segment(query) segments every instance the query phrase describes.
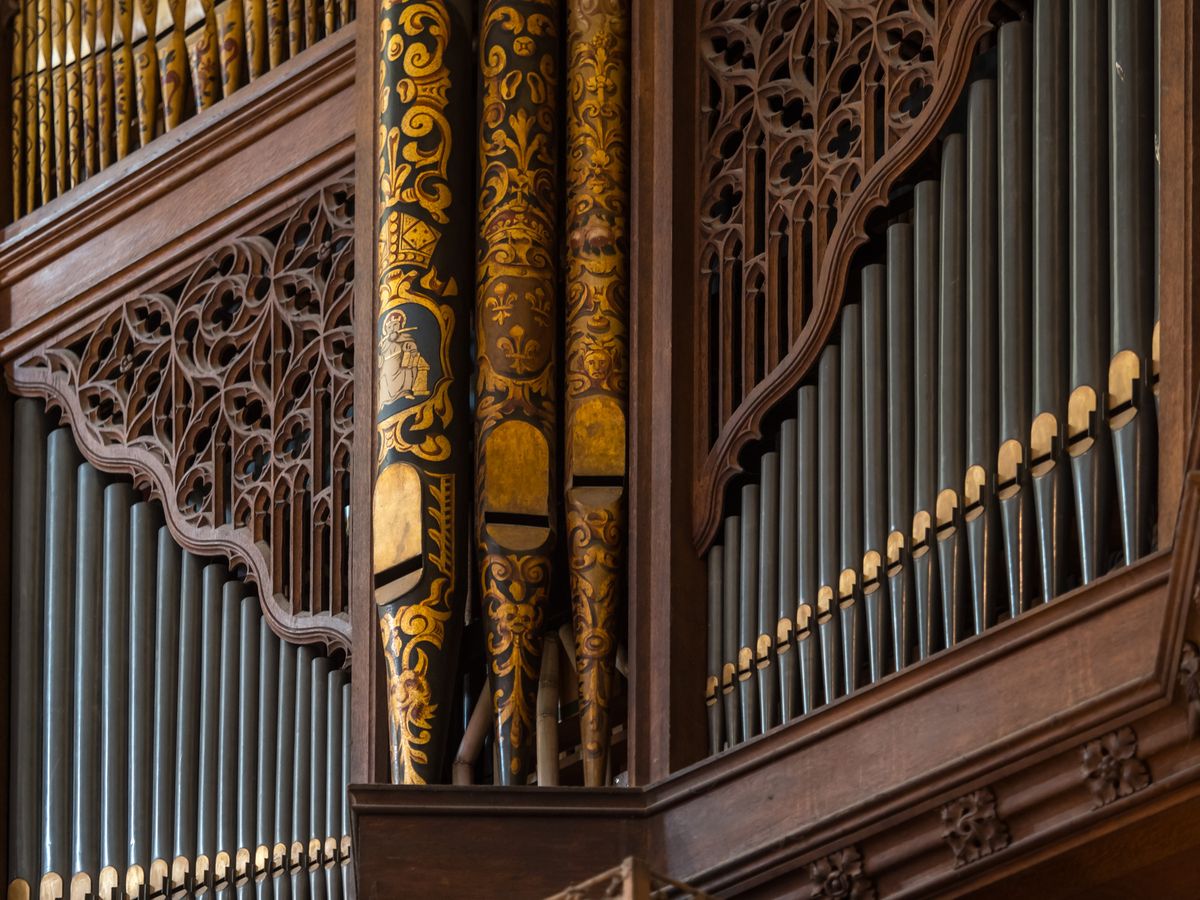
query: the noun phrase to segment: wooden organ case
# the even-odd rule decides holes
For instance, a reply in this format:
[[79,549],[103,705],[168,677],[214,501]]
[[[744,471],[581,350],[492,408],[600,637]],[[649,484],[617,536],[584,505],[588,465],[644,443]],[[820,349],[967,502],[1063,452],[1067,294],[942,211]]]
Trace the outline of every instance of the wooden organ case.
[[11,221],[0,234],[2,583],[12,585],[3,621],[3,855],[9,897],[331,896],[1189,897],[1200,840],[1200,543],[1194,119],[1200,13],[1186,0],[475,0],[15,1],[6,7],[2,206]]

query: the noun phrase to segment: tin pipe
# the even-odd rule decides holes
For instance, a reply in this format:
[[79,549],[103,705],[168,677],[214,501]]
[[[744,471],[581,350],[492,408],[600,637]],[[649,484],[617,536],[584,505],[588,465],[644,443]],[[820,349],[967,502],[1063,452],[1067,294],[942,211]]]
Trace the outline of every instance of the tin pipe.
[[[300,836],[293,831],[294,813],[293,802],[296,776],[295,763],[297,724],[299,705],[297,683],[298,647],[288,641],[280,641],[278,658],[278,698],[276,723],[277,741],[275,761],[275,784],[274,821],[269,840],[273,858],[281,855],[286,861],[293,840]],[[276,894],[286,896],[291,886],[290,878],[276,879]]]
[[178,694],[176,658],[182,650],[180,642],[181,578],[181,552],[165,525],[158,530],[155,612],[155,636],[153,654],[153,718],[151,780],[151,819],[149,859],[170,862],[173,824],[174,776],[180,761],[176,753],[175,729],[176,721],[174,708]]
[[1107,100],[1106,5],[1088,0],[1072,0],[1070,7],[1070,188],[1070,285],[1069,332],[1071,336],[1067,447],[1071,457],[1081,581],[1088,584],[1101,574],[1106,551],[1103,524],[1106,520],[1110,459],[1101,403],[1106,385],[1104,369],[1109,347],[1107,306],[1102,302],[1109,292],[1108,268],[1102,265],[1108,246],[1108,218],[1104,198],[1107,193]]
[[277,840],[275,832],[275,809],[277,790],[280,731],[281,682],[280,669],[281,641],[260,615],[259,632],[257,723],[255,830],[254,844],[272,849]]
[[1154,130],[1155,72],[1153,68],[1155,3],[1144,0],[1109,0],[1110,206],[1111,326],[1107,410],[1112,437],[1124,563],[1129,565],[1148,550],[1155,455],[1151,376],[1151,334],[1154,327],[1155,263],[1155,171],[1151,153]]
[[722,628],[723,644],[722,689],[726,745],[731,746],[739,742],[739,704],[736,690],[738,653],[738,606],[741,551],[741,528],[739,515],[725,518],[724,529],[724,582]]
[[[890,654],[898,667],[905,662],[903,642],[906,630],[888,628],[887,618],[890,612],[884,563],[887,543],[887,471],[886,368],[884,324],[886,270],[882,265],[875,264],[864,267],[862,275],[862,442],[863,526],[862,591],[866,616],[867,652],[871,682],[886,674],[886,657]],[[901,639],[892,644],[889,653],[888,634]]]
[[1032,492],[1029,486],[1029,454],[1031,347],[1032,257],[1032,134],[1032,28],[1027,21],[1013,21],[1002,26],[999,32],[997,106],[998,110],[999,280],[999,374],[1000,396],[998,447],[994,486],[999,506],[1009,617],[1015,618],[1030,605],[1036,580]]
[[747,484],[741,488],[741,543],[738,607],[739,613],[737,670],[740,714],[740,738],[744,741],[761,732],[757,708],[757,684],[753,676],[755,672],[754,653],[757,642],[759,561],[758,555],[759,485]]
[[202,572],[200,651],[199,755],[198,759],[199,777],[197,796],[197,853],[207,858],[210,866],[214,863],[218,847],[217,801],[221,748],[221,727],[222,719],[221,690],[223,627],[223,603],[222,590],[226,573],[220,565],[207,565]]
[[177,688],[176,701],[175,753],[176,771],[173,810],[174,818],[172,859],[194,860],[198,852],[197,839],[197,796],[200,774],[201,725],[201,662],[205,636],[202,630],[202,565],[198,558],[185,551],[181,557]]
[[795,638],[797,662],[799,671],[799,715],[807,715],[815,708],[819,695],[819,678],[817,661],[819,654],[816,644],[817,638],[814,634],[815,628],[815,620],[812,606],[807,603],[801,603],[797,609]]
[[794,651],[795,629],[795,612],[798,601],[797,559],[797,421],[793,417],[781,422],[779,441],[779,492],[778,571],[779,587],[777,601],[775,635],[776,663],[778,671],[779,719],[785,723],[796,715],[797,665]]
[[133,504],[130,517],[130,584],[128,644],[129,648],[128,738],[129,748],[127,775],[129,788],[128,827],[129,867],[138,866],[143,874],[148,872],[151,859],[151,792],[154,707],[153,701],[155,605],[158,531],[160,524],[158,513],[148,501]]
[[102,632],[104,478],[94,467],[84,462],[77,470],[78,523],[75,538],[76,575],[73,610],[74,628],[72,701],[70,705],[72,720],[71,832],[72,836],[71,873],[86,872],[96,877],[99,871],[100,787],[96,765],[100,749],[100,659],[103,651]]
[[129,715],[127,691],[130,671],[129,647],[130,611],[130,521],[133,491],[127,482],[115,482],[105,489],[103,621],[102,625],[103,641],[101,681],[101,842],[100,865],[123,873],[129,863],[127,824],[129,789],[127,764],[129,749]]
[[[797,392],[797,451],[796,474],[797,524],[797,598],[796,602],[797,630],[799,626],[799,607],[807,602],[811,614],[815,609],[819,585],[818,554],[818,447],[817,442],[818,390],[814,384],[800,386]],[[809,623],[809,627],[815,628],[815,620]]]
[[997,222],[996,85],[992,79],[974,81],[968,88],[967,111],[967,183],[966,328],[968,361],[966,368],[966,461],[968,469],[964,487],[963,507],[970,573],[974,634],[979,634],[994,621],[996,602],[994,583],[996,572],[996,508],[992,500],[992,461],[996,452],[997,418]]
[[328,696],[327,705],[327,740],[325,780],[326,798],[326,823],[325,827],[327,867],[325,874],[327,895],[336,900],[343,900],[343,882],[337,859],[341,836],[346,830],[342,821],[343,794],[341,782],[343,745],[342,741],[343,701],[343,689],[347,682],[346,672],[341,668],[330,672],[327,681]]
[[913,514],[909,537],[909,549],[913,578],[913,607],[917,642],[923,649],[922,656],[930,654],[938,643],[936,635],[941,628],[936,608],[938,589],[937,556],[933,549],[934,538],[933,519],[935,512],[937,486],[936,419],[937,387],[937,338],[939,222],[940,187],[936,181],[926,180],[917,184],[914,191],[913,234],[914,256],[913,358]]
[[838,651],[840,645],[839,620],[835,613],[840,572],[838,564],[839,551],[839,502],[840,474],[837,442],[838,436],[840,353],[837,344],[828,344],[819,359],[817,376],[818,424],[817,428],[818,514],[817,543],[818,586],[816,598],[816,614],[821,660],[823,699],[827,704],[840,696],[841,668]]
[[722,750],[722,697],[721,684],[723,623],[722,606],[724,590],[723,546],[716,543],[707,553],[708,584],[707,677],[705,697],[708,719],[708,748],[710,756]]
[[963,312],[966,303],[965,244],[965,144],[962,134],[952,134],[943,141],[941,168],[941,200],[939,262],[938,357],[939,384],[938,397],[938,436],[937,495],[934,523],[937,540],[938,569],[941,585],[942,636],[945,647],[953,646],[965,632],[965,574],[966,558],[961,497],[965,457],[963,426],[963,379],[954,375],[962,372],[965,362],[965,319]]
[[1069,173],[1068,110],[1068,80],[1062,76],[1063,60],[1068,59],[1067,26],[1068,6],[1056,0],[1038,0],[1033,11],[1033,237],[1032,405],[1034,417],[1029,440],[1030,482],[1034,499],[1040,598],[1045,603],[1062,592],[1065,582],[1063,559],[1068,498],[1065,446],[1068,346],[1065,328],[1069,285],[1069,230],[1067,191]]
[[776,451],[763,453],[760,463],[758,574],[759,590],[757,605],[758,633],[755,644],[755,659],[760,731],[765,732],[778,723],[778,685],[774,668],[774,638],[778,621],[779,587],[779,457]]
[[237,834],[239,731],[239,668],[240,626],[243,591],[241,584],[234,580],[227,580],[222,586],[219,696],[217,714],[219,719],[217,743],[218,748],[216,789],[216,850],[219,860],[224,853],[232,861],[238,838]]
[[309,785],[310,791],[310,817],[307,832],[309,836],[310,889],[313,897],[318,898],[325,896],[326,883],[323,871],[315,862],[321,858],[327,809],[326,781],[328,777],[327,736],[329,726],[328,683],[330,672],[329,658],[318,656],[313,659],[311,667],[311,743]]
[[256,783],[257,775],[259,700],[259,650],[261,642],[260,627],[261,616],[257,595],[249,594],[240,598],[239,646],[236,705],[238,717],[238,734],[236,776],[236,845],[226,848],[231,852],[243,849],[252,850],[257,846],[256,821],[258,792]]
[[[12,566],[10,670],[10,714],[12,722],[38,722],[42,705],[42,638],[44,623],[46,440],[46,418],[40,402],[20,398],[13,407],[12,517],[21,527],[12,529]],[[8,829],[8,873],[11,880],[22,879],[32,887],[41,875],[37,840],[41,833],[39,791],[40,783],[41,731],[37,728],[11,728],[9,740],[9,778],[8,813],[10,822],[26,822],[29,827]]]
[[312,647],[300,646],[296,661],[296,709],[293,745],[295,751],[292,765],[293,777],[292,822],[289,839],[301,841],[306,847],[310,838],[314,836],[311,832],[312,736],[314,730],[312,673],[315,655]]
[[45,628],[43,637],[42,784],[42,872],[65,874],[69,865],[71,808],[69,792],[71,708],[69,700],[72,687],[70,649],[72,645],[72,614],[75,573],[76,493],[79,458],[69,428],[59,428],[49,435],[47,450],[47,518],[45,552]]
[[841,569],[838,582],[838,605],[842,690],[850,694],[859,687],[862,646],[865,630],[862,597],[863,525],[863,352],[861,307],[856,303],[843,306],[841,318],[840,392],[841,508],[839,512]]
[[[887,229],[886,303],[887,417],[888,443],[887,466],[887,545],[884,557],[897,669],[909,661],[913,640],[920,637],[913,634],[914,616],[912,569],[908,541],[913,515],[913,437],[913,228],[907,223],[895,223]],[[918,647],[926,645],[918,639]]]

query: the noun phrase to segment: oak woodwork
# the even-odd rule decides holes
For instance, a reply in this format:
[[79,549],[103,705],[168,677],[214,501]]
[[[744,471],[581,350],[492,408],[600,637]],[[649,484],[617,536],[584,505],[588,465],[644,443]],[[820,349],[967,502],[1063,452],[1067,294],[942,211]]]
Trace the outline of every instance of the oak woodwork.
[[246,567],[262,593],[264,612],[277,634],[295,641],[320,639],[349,651],[346,580],[349,533],[349,462],[353,407],[351,294],[353,266],[353,183],[341,176],[317,189],[284,215],[219,246],[187,272],[128,296],[15,362],[7,373],[17,393],[41,396],[62,406],[85,455],[102,469],[129,473],[162,501],[166,517],[181,544],[196,553],[221,552]]

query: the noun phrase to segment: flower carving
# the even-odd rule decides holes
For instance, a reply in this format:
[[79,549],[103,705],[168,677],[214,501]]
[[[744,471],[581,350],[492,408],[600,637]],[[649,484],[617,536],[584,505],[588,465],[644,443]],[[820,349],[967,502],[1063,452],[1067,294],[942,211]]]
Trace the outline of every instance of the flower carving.
[[991,788],[984,788],[968,794],[944,805],[941,811],[943,826],[943,836],[955,856],[955,868],[972,863],[1007,847],[1011,840],[1008,826],[997,814],[995,798]]
[[809,865],[809,875],[812,886],[811,897],[815,900],[873,900],[876,896],[875,884],[865,873],[861,855],[857,847],[850,846],[817,860]]
[[1093,796],[1093,807],[1098,808],[1143,789],[1150,784],[1150,774],[1145,762],[1137,756],[1137,737],[1133,729],[1127,726],[1085,744],[1081,750],[1083,773]]

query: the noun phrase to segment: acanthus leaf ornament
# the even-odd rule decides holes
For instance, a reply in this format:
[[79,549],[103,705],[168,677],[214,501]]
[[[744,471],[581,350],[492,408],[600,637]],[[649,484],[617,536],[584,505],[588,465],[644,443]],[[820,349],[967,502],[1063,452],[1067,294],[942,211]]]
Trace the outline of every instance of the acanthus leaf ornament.
[[464,264],[464,207],[451,188],[468,182],[469,155],[456,141],[466,134],[462,96],[470,96],[464,75],[469,31],[457,3],[444,0],[383,0],[379,20],[376,277],[377,285],[375,376],[376,469],[373,502],[373,543],[375,590],[386,667],[391,775],[396,783],[421,784],[440,779],[467,585],[460,572],[466,560],[465,448],[468,434],[466,337],[469,269]]
[[1099,808],[1143,789],[1150,784],[1150,773],[1144,761],[1137,756],[1137,735],[1132,727],[1126,726],[1088,742],[1081,749],[1083,775],[1092,795],[1094,808]]

